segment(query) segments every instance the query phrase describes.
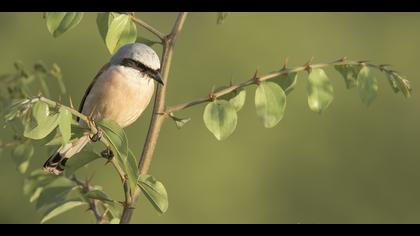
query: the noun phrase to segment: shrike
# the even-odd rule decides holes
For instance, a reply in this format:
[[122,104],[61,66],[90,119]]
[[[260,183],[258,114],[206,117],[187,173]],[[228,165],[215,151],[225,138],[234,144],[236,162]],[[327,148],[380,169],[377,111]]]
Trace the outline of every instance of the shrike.
[[[153,49],[146,45],[138,43],[123,45],[112,57],[109,62],[101,68],[87,89],[79,107],[79,112],[85,115],[90,115],[95,120],[106,118],[114,121],[122,127],[126,127],[133,123],[143,112],[148,105],[153,95],[154,89],[154,80],[163,85],[160,74],[160,61],[158,56]],[[93,138],[88,135],[76,139],[69,143],[59,148],[44,164],[44,170],[57,175],[61,174],[64,170],[65,165],[68,159],[82,150],[82,148]],[[83,121],[78,120],[80,125],[87,126]]]

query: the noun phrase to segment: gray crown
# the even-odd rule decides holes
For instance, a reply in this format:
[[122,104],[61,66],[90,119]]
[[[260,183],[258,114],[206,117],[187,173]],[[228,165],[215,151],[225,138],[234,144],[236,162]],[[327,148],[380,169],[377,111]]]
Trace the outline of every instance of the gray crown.
[[138,43],[134,43],[130,44],[127,44],[121,47],[112,57],[110,61],[111,65],[117,65],[125,58],[129,58],[137,61],[142,63],[150,68],[154,70],[160,69],[160,60],[158,56],[154,50],[150,47],[144,44]]

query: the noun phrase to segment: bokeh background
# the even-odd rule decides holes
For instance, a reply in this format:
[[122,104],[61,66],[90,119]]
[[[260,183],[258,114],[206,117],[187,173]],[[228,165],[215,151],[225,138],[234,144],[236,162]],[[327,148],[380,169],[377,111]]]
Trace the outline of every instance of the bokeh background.
[[[167,122],[162,130],[152,166],[151,173],[164,183],[168,191],[170,204],[168,212],[162,216],[142,197],[132,221],[136,223],[420,223],[420,108],[419,85],[420,13],[231,13],[222,25],[216,25],[216,13],[192,13],[187,20],[184,30],[178,39],[168,89],[168,104],[175,104],[207,95],[213,85],[226,85],[232,77],[236,83],[250,78],[258,66],[262,74],[280,68],[286,56],[290,66],[301,65],[314,55],[314,62],[329,62],[345,56],[351,59],[368,59],[374,62],[391,64],[411,81],[414,91],[413,97],[407,100],[400,94],[393,94],[383,74],[377,73],[380,82],[379,95],[370,108],[362,105],[356,90],[346,90],[343,79],[333,68],[327,69],[335,89],[335,101],[322,116],[308,109],[305,84],[306,75],[301,72],[296,89],[288,96],[286,113],[282,121],[273,129],[266,129],[258,122],[253,103],[255,87],[248,88],[246,105],[239,113],[237,131],[224,142],[218,142],[206,128],[202,120],[203,106],[196,106],[177,115],[193,118],[183,129],[178,130],[172,122]],[[97,71],[110,57],[96,27],[96,13],[87,13],[79,26],[56,39],[49,34],[41,13],[0,13],[0,73],[13,72],[13,61],[21,60],[29,66],[40,59],[49,64],[55,62],[62,67],[67,88],[75,102],[79,103],[84,91]],[[16,170],[7,150],[0,155],[0,223],[38,223],[41,217],[22,192],[22,177]],[[95,173],[94,182],[101,185],[116,199],[122,199],[122,189],[118,178],[111,167],[98,160],[85,173]],[[137,122],[127,129],[131,149],[140,153],[151,114],[150,108]],[[165,32],[169,32],[176,13],[137,13],[139,17]],[[80,208],[72,210],[54,219],[49,223],[93,223],[92,215]],[[47,158],[45,152],[38,151],[33,159],[31,168],[38,168]],[[140,28],[139,35],[152,38],[146,31]],[[11,134],[1,130],[0,135],[2,139]],[[153,46],[160,53],[162,48]]]

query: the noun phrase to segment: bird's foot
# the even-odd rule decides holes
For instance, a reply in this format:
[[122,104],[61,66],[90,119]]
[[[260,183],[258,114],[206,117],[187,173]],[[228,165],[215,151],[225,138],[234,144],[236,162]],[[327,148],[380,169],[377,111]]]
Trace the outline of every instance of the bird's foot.
[[111,161],[113,159],[114,155],[111,149],[108,148],[106,149],[101,152],[101,156],[104,158],[105,158],[109,161]]
[[103,133],[102,135],[102,130],[97,127],[97,132],[91,136],[90,135],[90,139],[92,142],[96,142],[99,141],[102,137]]

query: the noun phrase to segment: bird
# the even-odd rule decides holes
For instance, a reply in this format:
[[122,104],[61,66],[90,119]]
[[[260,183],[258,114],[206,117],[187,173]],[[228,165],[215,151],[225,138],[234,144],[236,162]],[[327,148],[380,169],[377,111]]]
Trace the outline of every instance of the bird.
[[[123,128],[128,126],[138,119],[149,104],[153,95],[156,82],[163,86],[164,84],[161,77],[160,70],[160,61],[159,57],[153,49],[145,44],[137,43],[131,43],[120,47],[117,51],[103,67],[98,72],[86,90],[79,106],[79,112],[92,118],[92,120],[109,119],[114,121]],[[44,171],[57,175],[61,175],[64,171],[67,160],[82,150],[85,145],[92,141],[94,142],[100,139],[99,134],[93,136],[88,134],[77,138],[62,146],[50,156],[43,166]],[[77,119],[80,126],[85,127],[87,126],[83,120]]]

